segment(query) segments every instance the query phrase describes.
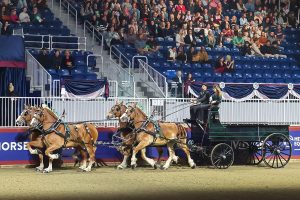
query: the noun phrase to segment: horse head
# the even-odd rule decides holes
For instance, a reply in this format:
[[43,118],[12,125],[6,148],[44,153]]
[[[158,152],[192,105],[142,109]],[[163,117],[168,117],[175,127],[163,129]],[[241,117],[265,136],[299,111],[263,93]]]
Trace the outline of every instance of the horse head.
[[129,105],[124,113],[120,118],[121,122],[129,122],[136,119],[137,115],[141,114],[142,120],[145,120],[147,118],[143,112],[137,107],[137,103],[133,103],[132,105]]
[[35,111],[33,116],[31,120],[29,125],[30,129],[34,129],[40,126],[45,121],[45,117],[44,108],[37,108]]
[[116,103],[111,109],[108,113],[107,115],[107,119],[118,118],[120,118],[125,112],[127,108],[123,103],[123,101],[119,103],[117,101]]
[[27,105],[25,105],[24,109],[21,114],[20,114],[16,120],[16,124],[19,126],[29,125],[37,108],[33,106]]

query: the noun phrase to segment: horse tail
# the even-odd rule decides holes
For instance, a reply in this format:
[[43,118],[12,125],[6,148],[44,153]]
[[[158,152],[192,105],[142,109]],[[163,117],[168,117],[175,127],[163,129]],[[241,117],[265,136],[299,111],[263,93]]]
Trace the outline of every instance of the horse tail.
[[178,137],[181,138],[186,138],[187,136],[186,128],[182,125],[184,124],[178,124]]

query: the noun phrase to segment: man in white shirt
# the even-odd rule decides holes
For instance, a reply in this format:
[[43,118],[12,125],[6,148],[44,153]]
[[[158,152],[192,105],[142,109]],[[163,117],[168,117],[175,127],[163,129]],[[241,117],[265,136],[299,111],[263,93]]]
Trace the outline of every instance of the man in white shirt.
[[240,26],[242,26],[247,23],[248,23],[245,12],[240,19]]

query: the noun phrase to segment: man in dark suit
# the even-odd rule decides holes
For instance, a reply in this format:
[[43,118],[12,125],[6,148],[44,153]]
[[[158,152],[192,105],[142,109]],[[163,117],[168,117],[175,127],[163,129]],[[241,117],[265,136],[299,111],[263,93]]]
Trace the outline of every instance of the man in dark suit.
[[193,32],[191,28],[190,30],[189,28],[188,33],[185,37],[184,40],[185,44],[190,45],[196,45],[196,40],[194,34],[193,36]]
[[202,112],[204,110],[203,106],[209,104],[210,96],[211,96],[209,92],[207,91],[207,87],[204,83],[202,86],[202,90],[199,95],[197,99],[191,102],[195,104],[190,107],[190,112],[191,120],[195,120],[202,124],[204,123],[204,119],[200,119],[202,115],[198,112]]
[[182,77],[182,73],[179,69],[176,74],[176,77],[173,78],[173,81],[177,83],[177,96],[178,98],[182,98],[183,82]]

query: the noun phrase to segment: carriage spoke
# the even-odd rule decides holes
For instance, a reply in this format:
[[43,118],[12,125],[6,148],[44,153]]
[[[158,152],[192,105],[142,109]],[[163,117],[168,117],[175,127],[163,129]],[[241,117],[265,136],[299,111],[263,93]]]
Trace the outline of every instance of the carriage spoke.
[[287,161],[280,153],[279,155],[286,163]]

